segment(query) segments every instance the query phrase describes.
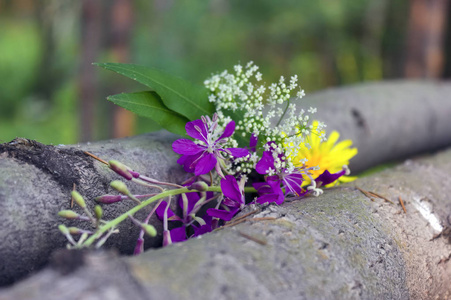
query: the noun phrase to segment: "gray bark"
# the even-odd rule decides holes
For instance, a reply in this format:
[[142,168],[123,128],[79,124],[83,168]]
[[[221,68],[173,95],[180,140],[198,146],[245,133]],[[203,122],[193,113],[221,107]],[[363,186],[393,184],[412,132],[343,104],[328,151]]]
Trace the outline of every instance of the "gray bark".
[[[71,253],[57,253],[51,267],[9,289],[0,291],[0,299],[245,299],[446,299],[451,292],[451,268],[450,219],[451,203],[448,196],[451,192],[451,149],[431,158],[410,160],[399,166],[358,180],[354,183],[327,190],[324,195],[261,208],[261,212],[248,218],[246,222],[205,235],[198,239],[160,249],[151,250],[138,257],[119,257],[111,252]],[[372,201],[353,186],[382,194],[394,203],[389,203],[377,197]],[[406,214],[401,208],[397,197],[404,199]],[[273,220],[257,220],[263,217],[273,217]]]
[[[158,133],[117,140],[70,146],[48,146],[24,139],[17,139],[10,143],[0,145],[0,168],[2,172],[0,179],[0,212],[2,225],[0,229],[1,242],[0,249],[0,285],[11,283],[17,278],[29,273],[44,265],[48,260],[50,253],[57,248],[65,247],[67,241],[57,228],[58,223],[91,229],[87,222],[69,222],[56,214],[61,210],[70,209],[71,193],[74,183],[77,189],[84,197],[91,212],[96,203],[93,199],[98,196],[106,194],[118,194],[108,186],[112,180],[122,179],[105,165],[84,154],[83,151],[88,151],[108,160],[117,159],[150,177],[169,182],[182,182],[188,175],[176,164],[177,156],[171,149],[171,144],[176,136]],[[105,246],[120,249],[121,253],[132,254],[139,230],[130,220],[120,224],[118,238],[110,238]],[[102,205],[106,220],[114,218],[133,207],[133,201],[124,201],[110,205]],[[155,225],[160,235],[154,238],[146,238],[146,247],[154,247],[162,245],[161,224],[154,216],[150,222]],[[129,184],[130,190],[137,194],[149,193],[149,190],[136,185]],[[153,207],[151,206],[135,216],[142,221]],[[81,209],[75,205],[73,210],[82,213]]]
[[[47,262],[52,251],[65,245],[65,240],[55,227],[64,221],[55,215],[62,209],[68,209],[70,200],[69,193],[75,183],[83,196],[90,200],[96,196],[110,192],[108,184],[111,180],[120,178],[102,164],[84,155],[81,150],[89,151],[105,159],[118,159],[142,173],[161,180],[179,182],[186,178],[180,167],[176,165],[176,156],[169,147],[176,137],[171,135],[150,134],[127,139],[74,146],[47,146],[23,140],[0,145],[0,167],[3,171],[0,177],[0,211],[2,222],[0,233],[3,242],[0,246],[0,283],[7,284],[39,268]],[[406,82],[396,82],[364,85],[350,88],[334,89],[309,96],[300,103],[306,106],[318,106],[318,119],[327,121],[328,129],[338,129],[343,139],[351,138],[359,149],[359,154],[350,165],[353,170],[362,170],[380,163],[451,145],[451,85],[442,83]],[[315,228],[317,235],[322,238],[327,237],[329,230],[348,220],[344,219],[345,212],[334,214],[335,210],[329,209],[334,217],[327,218],[324,225],[305,223],[297,214],[301,211],[295,206],[309,204],[309,217],[316,219],[323,203],[335,203],[339,207],[355,200],[355,195],[347,197],[344,189],[315,199],[285,205],[276,209],[276,213],[293,215],[289,229],[299,235],[305,231],[305,226]],[[201,241],[208,240],[213,247],[233,249],[240,240],[234,230],[223,229],[223,233],[208,235],[201,240],[185,243],[191,247],[204,247]],[[126,221],[120,228],[120,233],[106,246],[117,248],[123,253],[131,253],[139,230]],[[303,257],[305,249],[298,245],[290,244],[280,229],[272,229],[274,242],[279,239],[287,257],[292,251]],[[125,202],[104,207],[108,218],[113,217],[131,207],[133,203]],[[379,232],[390,223],[383,221],[367,224],[368,218],[364,213],[356,224],[365,228],[373,226]],[[177,261],[173,255],[160,254],[178,247],[170,247],[145,256],[157,257],[164,256],[170,261]],[[346,258],[355,248],[345,250],[346,245],[340,244],[343,249],[333,254],[337,257],[344,255],[342,264],[348,264]],[[218,251],[212,249],[212,253],[203,255],[218,263],[218,268],[226,268],[216,256]],[[352,273],[364,272],[362,264],[352,266]],[[161,240],[161,236],[149,241],[147,246],[156,246]],[[356,286],[369,285],[364,280],[368,274],[364,273]],[[362,248],[362,256],[367,257],[371,252],[368,245]],[[283,264],[266,267],[282,269],[282,265],[293,266],[289,259]],[[194,255],[202,250],[194,248],[183,255]],[[301,272],[303,279],[314,284],[315,280]],[[272,258],[277,259],[278,248],[272,247]],[[431,183],[436,185],[446,179],[442,177]],[[307,286],[296,283],[305,294]],[[438,205],[444,205],[446,199],[438,198]],[[267,221],[250,226],[267,226]],[[399,245],[388,244],[393,248],[400,252]],[[202,268],[193,267],[193,272],[202,272]],[[246,269],[247,265],[229,267]],[[304,261],[297,266],[305,270],[310,269],[302,266]],[[145,191],[134,188],[133,192],[140,193]],[[333,270],[324,267],[324,274]],[[338,199],[329,201],[330,194]],[[275,294],[286,293],[276,289]],[[159,221],[151,220],[158,227]],[[404,180],[399,186],[404,189]],[[94,206],[93,201],[88,201],[89,205]],[[226,240],[229,247],[221,243]],[[395,264],[390,272],[395,272]],[[267,293],[262,285],[262,293]],[[401,225],[409,228],[406,222]],[[275,263],[268,260],[268,265]],[[399,180],[405,179],[403,174]]]

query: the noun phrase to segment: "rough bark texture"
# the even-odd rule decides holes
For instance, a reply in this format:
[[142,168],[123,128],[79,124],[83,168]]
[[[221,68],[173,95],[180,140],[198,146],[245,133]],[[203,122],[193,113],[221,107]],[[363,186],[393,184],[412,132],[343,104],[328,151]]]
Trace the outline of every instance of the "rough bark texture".
[[[0,285],[11,283],[16,279],[40,267],[47,262],[50,254],[55,249],[64,247],[66,243],[65,237],[57,230],[57,225],[63,223],[72,225],[56,215],[59,210],[70,209],[70,192],[75,184],[77,189],[85,198],[91,210],[95,205],[94,198],[104,194],[118,194],[108,186],[112,180],[122,179],[106,166],[83,153],[87,150],[106,159],[117,159],[151,177],[170,182],[181,182],[188,176],[176,163],[177,155],[170,150],[174,135],[154,134],[118,140],[72,146],[47,146],[36,142],[23,139],[17,139],[9,143],[0,145],[0,168],[2,172],[0,179],[0,213],[1,223],[0,234],[2,241],[0,248]],[[132,254],[139,229],[127,220],[119,228],[119,238],[109,240],[106,246],[120,249],[121,253]],[[105,215],[105,219],[112,219],[134,206],[132,201],[124,201],[113,205],[103,205]],[[155,239],[146,238],[146,247],[161,245],[161,223],[154,217],[151,221],[160,233]],[[149,189],[145,189],[136,185],[130,185],[130,190],[137,194],[149,193]],[[145,219],[145,213],[150,211],[150,207],[136,216],[140,219]],[[74,222],[71,224],[90,229],[88,224]],[[73,210],[82,212],[76,205]]]
[[[151,250],[138,257],[118,257],[112,253],[99,252],[86,255],[75,253],[57,253],[52,267],[0,293],[0,299],[219,299],[446,299],[450,296],[451,268],[450,264],[451,248],[449,231],[451,180],[451,149],[427,159],[410,160],[399,166],[359,180],[354,183],[327,190],[321,197],[285,203],[281,206],[269,205],[243,223],[208,234],[199,239],[161,249]],[[393,203],[377,198],[372,201],[353,186],[375,192],[389,198]],[[405,200],[406,214],[398,202],[398,196]],[[273,217],[273,220],[258,220],[264,217]]]
[[[271,207],[262,212],[260,217],[273,210],[277,220],[242,225],[236,228],[247,234],[257,234],[267,242],[266,247],[255,243],[240,236],[235,229],[226,229],[180,246],[154,251],[126,262],[137,268],[147,260],[153,265],[152,282],[162,282],[161,287],[142,281],[143,297],[159,291],[175,297],[180,293],[193,297],[200,293],[207,297],[199,276],[211,284],[211,292],[219,294],[242,293],[252,299],[257,291],[264,295],[313,295],[313,287],[324,285],[324,298],[342,290],[348,299],[360,293],[369,299],[373,295],[388,295],[399,296],[443,290],[439,284],[420,284],[424,274],[442,277],[440,265],[447,266],[447,256],[444,246],[434,253],[423,248],[431,232],[420,234],[425,223],[402,214],[393,216],[392,206],[382,204],[378,207],[349,187],[330,191],[320,198],[285,204],[281,207]],[[176,164],[176,156],[169,147],[175,135],[150,134],[127,139],[74,146],[47,146],[25,140],[0,145],[0,214],[2,219],[0,254],[0,283],[8,284],[45,264],[53,250],[64,246],[65,240],[55,227],[63,221],[56,215],[59,210],[68,208],[70,201],[69,193],[75,183],[82,195],[89,199],[108,192],[108,182],[119,178],[102,164],[86,156],[81,150],[89,151],[105,159],[117,159],[145,174],[158,179],[179,182],[186,176]],[[364,85],[321,92],[302,100],[303,106],[318,106],[318,119],[327,121],[328,129],[338,129],[344,138],[351,138],[360,150],[350,167],[354,170],[363,170],[376,164],[451,145],[451,85],[441,83],[396,82]],[[418,172],[382,173],[379,186],[370,185],[378,183],[376,179],[364,179],[358,184],[378,192],[385,192],[396,201],[393,188],[408,191],[401,196],[411,203],[428,204],[422,197],[432,185],[441,194],[429,197],[435,206],[444,210],[434,210],[439,216],[443,226],[447,226],[445,212],[451,211],[449,201],[445,198],[450,164],[448,160],[448,169],[439,170],[439,178]],[[120,229],[117,239],[112,239],[108,246],[118,248],[123,253],[131,253],[138,230],[126,222]],[[132,203],[123,203],[105,207],[107,217],[113,217],[131,207]],[[244,281],[236,271],[251,272],[246,276],[260,285],[246,284],[239,288],[234,287],[234,281]],[[106,273],[120,263],[112,259],[111,266],[103,266]],[[434,266],[437,253],[443,253],[444,261]],[[244,262],[234,262],[235,255],[243,255]],[[76,272],[94,272],[98,271],[83,267]],[[323,261],[314,256],[324,252],[327,258]],[[159,244],[161,237],[149,242],[148,246]],[[47,270],[45,274],[57,277],[58,272]],[[181,290],[168,289],[170,281]],[[375,259],[377,253],[385,264],[381,265]],[[180,268],[186,270],[179,276],[175,276]],[[20,293],[20,286],[11,293]],[[341,226],[346,230],[335,232]],[[86,285],[97,283],[87,280]],[[404,232],[413,234],[406,238]],[[407,181],[407,173],[413,178]],[[271,284],[268,278],[276,278]],[[415,264],[422,260],[426,264]]]

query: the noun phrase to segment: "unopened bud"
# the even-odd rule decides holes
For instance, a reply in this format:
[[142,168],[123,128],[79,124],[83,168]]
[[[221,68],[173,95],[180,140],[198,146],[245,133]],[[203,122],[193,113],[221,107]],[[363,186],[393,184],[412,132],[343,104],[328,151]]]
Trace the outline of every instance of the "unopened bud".
[[110,186],[121,193],[127,195],[131,194],[130,193],[125,183],[121,181],[117,180],[110,182]]
[[94,209],[94,212],[97,220],[100,220],[101,219],[103,215],[103,211],[101,207],[98,205],[96,205]]
[[65,235],[68,235],[70,233],[69,230],[65,225],[62,224],[58,226],[58,228],[60,231],[61,232]]
[[153,225],[147,224],[141,224],[141,227],[146,233],[147,234],[152,237],[155,237],[157,235],[157,231]]
[[96,198],[94,199],[98,202],[106,204],[109,204],[121,201],[122,200],[122,196],[120,195],[104,195]]
[[68,219],[77,219],[81,216],[80,215],[73,211],[69,210],[63,210],[57,213],[61,217]]
[[188,187],[189,190],[191,190],[206,191],[208,188],[208,184],[206,182],[202,181],[199,181],[195,182]]
[[131,180],[133,177],[133,175],[131,174],[126,166],[118,161],[114,160],[111,160],[108,162],[111,169],[119,175],[123,177],[128,180]]
[[80,193],[76,191],[72,191],[71,193],[72,197],[77,204],[78,205],[82,208],[86,208],[86,204],[83,198]]
[[129,169],[130,174],[135,178],[139,178],[140,176],[141,175],[137,172],[130,170]]
[[70,234],[74,235],[83,234],[90,234],[93,232],[86,230],[85,230],[75,227],[69,227],[68,229]]
[[134,251],[133,255],[138,255],[142,253],[144,250],[144,239],[140,238],[138,238]]

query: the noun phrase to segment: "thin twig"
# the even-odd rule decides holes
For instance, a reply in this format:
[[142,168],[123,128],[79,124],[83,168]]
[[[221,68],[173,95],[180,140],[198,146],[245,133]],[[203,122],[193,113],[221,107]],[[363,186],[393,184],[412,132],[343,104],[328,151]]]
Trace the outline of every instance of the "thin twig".
[[366,191],[356,186],[356,188],[360,191],[372,201],[374,202],[375,201],[372,196],[371,194],[370,194]]
[[404,203],[400,195],[398,198],[399,202],[401,205],[404,212],[405,213],[407,213]]
[[230,227],[244,222],[248,219],[242,219],[240,220],[228,223],[216,229],[226,228],[224,227]]
[[368,191],[369,194],[381,199],[382,199],[392,204],[395,204],[392,201],[381,195],[374,192]]
[[254,237],[243,232],[239,231],[238,232],[241,236],[257,243],[264,246],[267,245],[267,241],[260,239]]
[[107,165],[109,165],[109,163],[93,154],[89,152],[85,151],[83,151],[86,155],[90,156],[95,159]]
[[233,222],[235,222],[245,218],[256,213],[260,211],[261,210],[257,209],[255,210],[250,212],[243,215],[239,217],[235,218]]

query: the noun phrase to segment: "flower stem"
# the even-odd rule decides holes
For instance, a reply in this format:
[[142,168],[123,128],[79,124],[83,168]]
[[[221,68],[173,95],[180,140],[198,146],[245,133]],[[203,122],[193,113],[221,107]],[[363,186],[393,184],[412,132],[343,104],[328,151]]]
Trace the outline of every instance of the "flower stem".
[[[114,219],[108,222],[102,226],[81,245],[81,247],[87,247],[91,245],[97,239],[101,237],[104,233],[113,228],[128,218],[128,215],[133,215],[137,212],[143,208],[160,199],[165,197],[177,195],[184,193],[200,192],[196,190],[189,190],[185,187],[182,188],[174,189],[165,191],[146,200]],[[217,192],[222,192],[221,187],[219,186],[210,186],[206,191]],[[244,190],[246,192],[257,192],[253,187],[245,187]]]

